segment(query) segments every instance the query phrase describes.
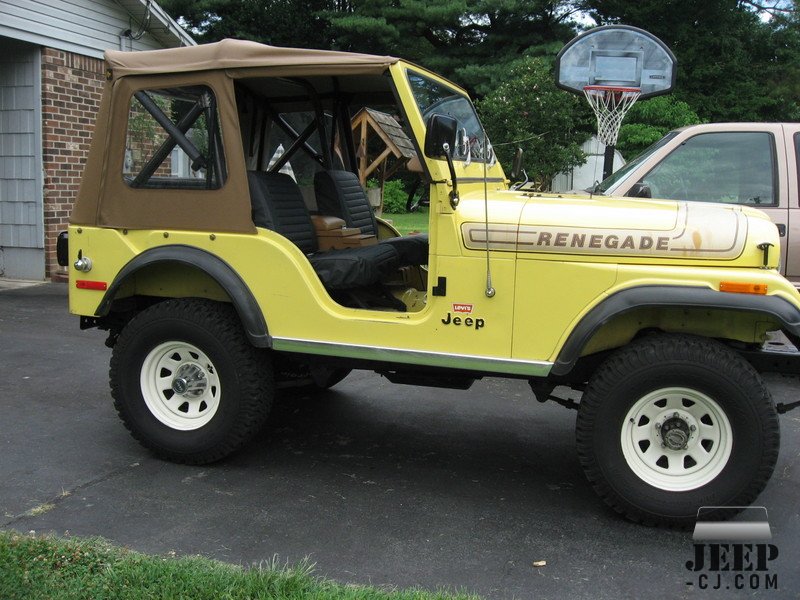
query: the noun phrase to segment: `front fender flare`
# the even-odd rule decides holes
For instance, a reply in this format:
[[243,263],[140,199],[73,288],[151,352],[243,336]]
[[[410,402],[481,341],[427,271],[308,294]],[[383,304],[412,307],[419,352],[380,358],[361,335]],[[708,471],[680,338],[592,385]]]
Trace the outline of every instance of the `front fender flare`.
[[688,307],[712,309],[722,309],[765,314],[781,323],[786,332],[795,336],[800,335],[800,310],[790,302],[778,296],[768,296],[726,293],[706,288],[673,286],[642,286],[617,292],[604,299],[586,314],[572,331],[563,346],[551,370],[552,375],[565,375],[571,371],[580,356],[582,350],[599,328],[618,316],[641,307]]
[[204,250],[190,246],[176,244],[149,249],[136,256],[121,269],[109,287],[95,312],[95,316],[104,316],[109,313],[113,301],[123,283],[131,276],[143,268],[161,263],[176,263],[202,271],[215,280],[231,299],[242,323],[248,338],[253,345],[259,347],[271,347],[271,341],[264,316],[250,289],[232,267],[220,258]]

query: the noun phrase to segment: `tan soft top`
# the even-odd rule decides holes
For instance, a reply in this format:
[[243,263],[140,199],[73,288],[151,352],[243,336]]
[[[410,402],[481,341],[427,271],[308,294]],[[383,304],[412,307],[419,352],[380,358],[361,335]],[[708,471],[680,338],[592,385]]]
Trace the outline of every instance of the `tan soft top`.
[[397,62],[399,58],[346,52],[276,47],[249,41],[226,39],[219,42],[195,46],[147,51],[127,52],[107,50],[105,54],[106,65],[112,70],[114,78],[130,75],[148,75],[222,69],[261,68],[292,68],[295,73],[300,65],[304,75],[338,75],[375,73],[380,74],[389,66]]

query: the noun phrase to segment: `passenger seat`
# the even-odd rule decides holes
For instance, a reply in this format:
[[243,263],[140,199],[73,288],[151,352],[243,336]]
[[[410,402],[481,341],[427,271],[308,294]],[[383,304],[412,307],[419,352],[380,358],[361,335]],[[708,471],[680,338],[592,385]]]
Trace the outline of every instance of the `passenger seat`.
[[[354,173],[343,170],[318,171],[315,176],[314,185],[319,214],[336,216],[344,220],[347,227],[360,228],[363,234],[378,236],[378,227],[373,211],[358,178]],[[388,238],[379,240],[379,246],[386,245],[394,247],[399,254],[400,266],[414,266],[427,264],[429,247],[427,234]]]

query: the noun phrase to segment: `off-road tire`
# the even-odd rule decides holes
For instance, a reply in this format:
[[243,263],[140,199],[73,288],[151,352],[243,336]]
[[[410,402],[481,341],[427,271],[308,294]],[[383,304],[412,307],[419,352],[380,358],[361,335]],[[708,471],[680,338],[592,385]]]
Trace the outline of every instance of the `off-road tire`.
[[[773,471],[779,451],[779,425],[776,411],[768,389],[755,369],[740,356],[717,341],[692,336],[663,334],[643,338],[618,351],[603,363],[591,377],[580,404],[576,426],[577,447],[580,461],[586,476],[598,494],[609,506],[629,519],[645,524],[685,528],[694,525],[699,507],[741,507],[750,505],[764,488]],[[629,416],[643,400],[656,397],[661,390],[686,389],[697,398],[710,398],[712,405],[722,410],[717,421],[728,421],[730,438],[729,459],[716,465],[720,472],[694,489],[673,490],[654,474],[658,487],[644,480],[633,468],[641,469],[635,459],[626,459],[623,449],[626,443],[625,432],[644,425]],[[738,511],[730,509],[704,512],[703,519],[728,518]],[[667,451],[659,444],[655,453]],[[683,482],[692,485],[691,476]],[[685,401],[673,399],[673,403]]]
[[[141,444],[163,459],[186,464],[205,464],[220,460],[239,449],[251,439],[267,418],[274,394],[271,359],[268,352],[254,348],[248,341],[234,309],[229,304],[199,299],[176,299],[158,303],[139,313],[123,329],[113,350],[110,368],[110,384],[115,407],[125,425]],[[197,349],[191,355],[201,361],[207,357],[211,375],[218,386],[218,396],[214,396],[216,409],[202,426],[184,430],[170,425],[170,413],[164,409],[166,417],[153,410],[144,398],[147,369],[143,371],[155,352],[173,342],[182,349]],[[180,414],[176,413],[177,426],[183,426]]]

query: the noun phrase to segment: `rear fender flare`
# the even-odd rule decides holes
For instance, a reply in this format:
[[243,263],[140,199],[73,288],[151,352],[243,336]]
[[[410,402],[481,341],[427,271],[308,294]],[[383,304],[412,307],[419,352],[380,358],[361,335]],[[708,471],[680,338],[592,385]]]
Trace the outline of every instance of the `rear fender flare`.
[[257,347],[271,347],[271,341],[264,316],[250,289],[232,267],[222,259],[204,250],[184,245],[168,245],[151,249],[143,252],[131,260],[120,270],[95,311],[96,316],[104,316],[108,314],[118,291],[127,279],[142,269],[156,264],[175,263],[202,271],[215,280],[228,295],[241,321],[250,342]]

